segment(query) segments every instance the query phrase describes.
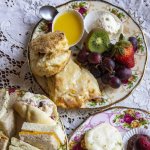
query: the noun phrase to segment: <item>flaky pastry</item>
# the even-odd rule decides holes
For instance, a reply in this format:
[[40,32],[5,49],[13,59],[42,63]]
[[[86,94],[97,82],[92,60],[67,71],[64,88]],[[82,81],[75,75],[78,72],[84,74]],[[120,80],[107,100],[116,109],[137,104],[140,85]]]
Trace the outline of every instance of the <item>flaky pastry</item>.
[[68,64],[67,64],[63,70],[54,76],[50,78],[47,78],[48,82],[49,94],[51,99],[55,102],[57,106],[60,106],[66,108],[77,108],[84,107],[85,103],[90,100],[94,99],[95,100],[100,100],[101,94],[98,83],[94,76],[86,69],[77,65],[71,58]]
[[68,43],[64,33],[58,31],[56,32],[52,32],[42,35],[31,41],[30,48],[30,58],[31,68],[34,74],[40,76],[46,76],[48,77],[54,75],[62,70],[68,62],[70,58],[71,52],[69,49]]

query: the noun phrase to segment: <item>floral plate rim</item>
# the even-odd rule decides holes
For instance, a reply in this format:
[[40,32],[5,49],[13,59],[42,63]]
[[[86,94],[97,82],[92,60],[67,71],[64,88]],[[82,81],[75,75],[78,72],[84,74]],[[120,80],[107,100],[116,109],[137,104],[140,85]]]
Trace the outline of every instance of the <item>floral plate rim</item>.
[[[148,50],[146,41],[145,36],[140,26],[133,18],[129,13],[122,8],[111,3],[103,0],[91,0],[87,1],[81,1],[84,2],[100,2],[108,4],[124,12],[138,27],[142,35],[143,39],[143,41],[145,45],[146,56],[144,65],[143,70],[143,71],[139,80],[136,84],[137,85],[134,85],[133,89],[127,93],[128,94],[123,97],[119,99],[114,102],[112,102],[103,106],[104,105],[97,107],[87,107],[81,108],[79,109],[83,109],[87,110],[92,108],[97,109],[101,108],[102,109],[110,108],[111,106],[120,102],[124,100],[131,95],[134,90],[138,87],[142,80],[144,75],[147,64],[148,56]],[[33,29],[33,30],[30,36],[27,48],[27,60],[30,72],[33,78],[38,85],[46,95],[47,96],[49,96],[47,92],[44,89],[39,83],[37,79],[36,80],[36,76],[32,73],[30,62],[30,55],[29,44],[31,41],[33,37],[33,35],[36,29],[39,25],[41,23],[45,20],[43,19],[41,19],[35,26]],[[56,6],[56,8],[60,8],[60,7],[64,6],[73,2],[79,2],[82,0],[71,0],[67,2],[60,5]]]
[[[78,130],[84,125],[85,122],[86,124],[86,120],[87,122],[90,118],[102,113],[103,113],[110,110],[120,109],[124,110],[123,109],[131,110],[129,109],[133,110],[140,111],[144,113],[145,114],[146,114],[150,115],[150,112],[146,110],[138,108],[130,107],[119,106],[115,106],[113,107],[112,107],[105,109],[99,111],[91,115],[86,119],[77,127],[76,127],[72,133],[72,134],[69,135],[68,140],[69,147],[70,149],[70,145],[73,140],[72,141],[72,136],[74,136],[74,135],[77,131]],[[126,132],[128,132],[134,129],[128,129],[130,130]]]

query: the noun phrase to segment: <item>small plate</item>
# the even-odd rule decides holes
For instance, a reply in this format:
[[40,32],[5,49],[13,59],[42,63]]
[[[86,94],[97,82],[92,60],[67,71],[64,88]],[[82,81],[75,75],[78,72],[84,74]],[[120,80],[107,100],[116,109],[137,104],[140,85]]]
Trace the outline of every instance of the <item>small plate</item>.
[[[75,10],[80,12],[83,16],[84,18],[89,12],[94,11],[108,11],[119,17],[119,18],[123,25],[123,34],[127,37],[133,36],[137,36],[141,42],[140,45],[141,49],[137,49],[139,50],[135,53],[135,66],[132,70],[132,76],[129,81],[129,82],[123,85],[118,89],[114,89],[107,85],[102,84],[100,79],[98,79],[99,85],[102,92],[102,101],[100,102],[87,102],[84,107],[85,108],[104,108],[109,107],[114,104],[119,102],[127,98],[139,84],[143,77],[146,65],[147,59],[147,48],[143,33],[139,26],[130,16],[127,12],[120,8],[115,6],[114,5],[107,2],[101,1],[86,1],[88,2],[82,1],[71,1],[69,2],[57,7],[58,11],[62,11],[70,9],[75,9]],[[41,20],[35,27],[31,36],[31,40],[42,34],[46,33],[50,31],[51,31],[51,24],[48,22]],[[46,79],[45,77],[39,77],[33,74],[33,76],[37,82],[47,95],[48,95],[48,91]],[[71,48],[72,52],[73,57],[74,56],[78,53],[79,49],[79,48],[82,44],[83,40],[81,40],[78,45]],[[30,65],[30,50],[28,47],[28,53],[29,67]]]
[[[123,137],[127,132],[138,127],[143,128],[148,131],[149,128],[150,130],[150,113],[140,109],[129,108],[125,107],[112,107],[112,108],[102,111],[88,118],[83,124],[79,126],[71,136],[69,140],[69,144],[70,150],[77,150],[73,147],[78,147],[81,140],[86,131],[87,131],[95,127],[100,124],[105,122],[117,128]],[[133,118],[134,116],[134,120]]]
[[[8,91],[10,96],[11,102],[10,106],[12,106],[17,99],[19,98],[20,99],[19,97],[24,93],[28,91],[12,88],[6,90]],[[55,116],[57,121],[58,118],[58,125],[59,123],[64,132],[66,136],[65,135],[66,142],[63,146],[62,150],[68,150],[68,140],[65,130],[64,126],[62,122],[59,117],[60,116]],[[16,129],[17,131],[15,132],[20,132],[20,126],[23,122],[23,120],[17,120],[22,118],[19,118],[21,117],[16,116],[17,121],[16,122]],[[39,94],[36,98],[36,100],[44,99],[43,98],[43,96]],[[1,93],[1,88],[0,91]],[[44,97],[45,99],[45,96]]]

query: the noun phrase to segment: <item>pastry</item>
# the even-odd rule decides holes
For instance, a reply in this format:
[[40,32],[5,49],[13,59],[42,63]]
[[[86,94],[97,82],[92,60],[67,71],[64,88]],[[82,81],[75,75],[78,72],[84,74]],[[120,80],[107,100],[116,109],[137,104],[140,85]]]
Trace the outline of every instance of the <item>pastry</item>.
[[35,75],[41,76],[46,76],[48,77],[54,75],[62,70],[68,62],[70,58],[71,52],[69,49],[68,43],[64,33],[57,31],[56,32],[52,32],[42,35],[31,41],[30,48],[30,55],[31,69]]
[[68,42],[64,34],[65,33],[59,32],[61,31],[58,31],[54,32],[50,32],[46,34],[41,35],[35,39],[32,40],[30,46],[30,47],[35,53],[39,53],[43,54],[52,53],[57,52],[55,51],[60,50],[64,51],[69,49]]
[[16,91],[17,98],[16,101],[13,106],[15,111],[23,118],[27,121],[33,123],[53,124],[57,124],[56,123],[58,120],[58,115],[56,105],[45,96],[44,95],[34,94],[29,92],[19,91],[18,92]]
[[16,102],[14,105],[14,108],[19,115],[23,118],[25,118],[26,121],[33,123],[49,124],[56,124],[56,122],[52,119],[44,112],[38,108],[29,104],[25,104],[25,103],[18,101],[20,102]]
[[84,107],[85,103],[90,100],[100,100],[101,98],[101,94],[97,80],[94,77],[88,70],[83,68],[78,65],[77,65],[71,58],[69,62],[62,71],[58,73],[54,76],[50,78],[47,78],[47,80],[49,91],[50,98],[55,102],[57,106],[60,106],[66,108],[77,108]]

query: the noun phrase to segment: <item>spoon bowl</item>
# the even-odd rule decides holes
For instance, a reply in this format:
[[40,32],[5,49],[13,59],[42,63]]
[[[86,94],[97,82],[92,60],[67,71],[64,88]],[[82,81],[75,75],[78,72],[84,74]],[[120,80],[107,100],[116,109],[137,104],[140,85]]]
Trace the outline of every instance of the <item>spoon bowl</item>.
[[52,6],[48,5],[46,6],[44,6],[40,8],[39,13],[43,19],[47,20],[48,21],[52,21],[57,14],[58,12],[56,8]]

